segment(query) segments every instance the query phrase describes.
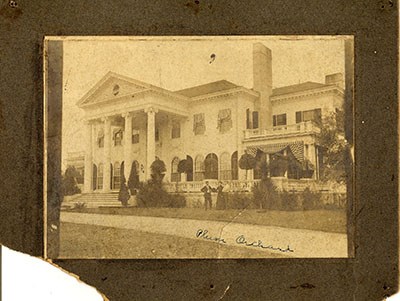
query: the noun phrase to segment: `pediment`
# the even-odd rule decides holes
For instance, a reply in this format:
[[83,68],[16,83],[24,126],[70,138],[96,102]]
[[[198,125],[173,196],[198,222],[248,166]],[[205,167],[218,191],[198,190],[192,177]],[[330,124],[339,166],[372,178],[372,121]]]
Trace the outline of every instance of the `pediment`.
[[79,106],[85,106],[107,101],[111,101],[115,99],[119,98],[123,96],[130,95],[148,89],[150,85],[133,79],[110,72],[109,72],[91,89],[82,98],[77,104]]

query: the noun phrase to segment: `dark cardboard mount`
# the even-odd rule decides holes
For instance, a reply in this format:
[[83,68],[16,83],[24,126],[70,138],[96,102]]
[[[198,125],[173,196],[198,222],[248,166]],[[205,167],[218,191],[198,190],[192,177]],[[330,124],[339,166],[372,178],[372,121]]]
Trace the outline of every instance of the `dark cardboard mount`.
[[[380,300],[398,290],[398,27],[398,1],[324,1],[320,0],[296,1],[223,1],[141,1],[116,0],[112,1],[49,1],[1,1],[0,2],[0,243],[15,249],[37,256],[43,256],[43,92],[43,36],[98,35],[161,35],[354,35],[354,70],[353,137],[355,142],[354,201],[351,206],[355,232],[350,237],[356,258],[342,259],[172,260],[55,260],[56,264],[80,276],[82,280],[94,286],[112,300],[218,300],[222,295],[227,300]],[[49,132],[49,147],[53,149],[50,170],[55,171],[59,168],[59,140],[61,106],[55,105],[49,117],[53,132]],[[57,191],[49,191],[50,199],[57,198]]]

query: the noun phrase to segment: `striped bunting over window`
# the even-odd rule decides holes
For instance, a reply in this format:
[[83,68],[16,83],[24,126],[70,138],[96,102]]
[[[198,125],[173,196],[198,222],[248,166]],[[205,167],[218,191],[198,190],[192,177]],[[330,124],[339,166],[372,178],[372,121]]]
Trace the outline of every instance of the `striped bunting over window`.
[[252,155],[255,156],[258,150],[262,151],[267,154],[273,154],[281,151],[288,147],[298,161],[302,163],[304,160],[304,142],[302,141],[294,141],[296,142],[286,143],[280,143],[264,145],[255,146],[247,147],[247,152]]

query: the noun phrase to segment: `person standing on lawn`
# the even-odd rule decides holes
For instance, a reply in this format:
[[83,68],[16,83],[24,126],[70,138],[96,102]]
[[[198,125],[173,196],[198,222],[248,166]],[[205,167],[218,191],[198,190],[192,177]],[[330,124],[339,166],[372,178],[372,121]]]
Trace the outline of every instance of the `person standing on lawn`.
[[220,180],[218,187],[216,188],[217,192],[217,196],[216,207],[217,210],[226,209],[226,200],[225,187],[223,182],[221,181]]
[[207,182],[206,180],[205,185],[201,190],[201,193],[202,191],[204,195],[205,209],[206,211],[207,209],[208,206],[210,210],[211,208],[212,210],[212,202],[211,193],[216,190],[214,189],[210,186],[208,180]]

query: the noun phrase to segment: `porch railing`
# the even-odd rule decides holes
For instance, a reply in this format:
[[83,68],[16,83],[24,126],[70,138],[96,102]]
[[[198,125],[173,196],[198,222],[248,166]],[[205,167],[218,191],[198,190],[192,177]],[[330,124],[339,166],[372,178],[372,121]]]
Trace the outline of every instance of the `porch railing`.
[[[298,180],[281,177],[277,177],[271,179],[279,191],[285,190],[289,192],[300,192],[308,188],[312,191],[331,192],[336,192],[341,193],[345,192],[344,187],[333,187],[323,183],[320,183],[311,179],[302,179]],[[201,192],[201,188],[205,185],[204,181],[195,181],[191,182],[187,182],[165,183],[164,184],[165,189],[169,192],[174,192],[197,193]],[[224,185],[228,185],[228,190],[232,192],[251,192],[255,186],[259,185],[260,180],[233,180],[229,181],[223,181]],[[217,188],[219,180],[207,180],[211,186]]]
[[247,139],[253,138],[264,137],[274,136],[287,134],[304,133],[318,133],[320,130],[318,126],[314,122],[310,121],[298,123],[296,124],[279,126],[275,126],[270,129],[249,129],[244,131],[244,138]]

